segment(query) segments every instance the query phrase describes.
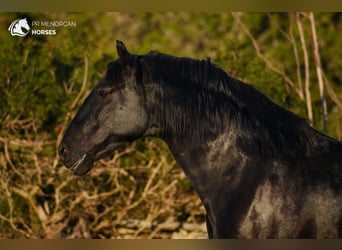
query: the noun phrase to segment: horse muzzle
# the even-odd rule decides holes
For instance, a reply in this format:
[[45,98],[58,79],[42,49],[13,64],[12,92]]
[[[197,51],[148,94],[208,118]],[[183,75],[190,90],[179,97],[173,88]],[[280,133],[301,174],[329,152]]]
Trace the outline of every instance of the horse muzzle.
[[92,156],[86,153],[83,154],[75,160],[71,160],[71,158],[75,158],[76,157],[71,157],[69,151],[65,145],[61,144],[58,149],[59,155],[63,162],[66,167],[67,168],[72,171],[75,175],[80,175],[78,176],[84,175],[89,172],[93,165],[94,161]]

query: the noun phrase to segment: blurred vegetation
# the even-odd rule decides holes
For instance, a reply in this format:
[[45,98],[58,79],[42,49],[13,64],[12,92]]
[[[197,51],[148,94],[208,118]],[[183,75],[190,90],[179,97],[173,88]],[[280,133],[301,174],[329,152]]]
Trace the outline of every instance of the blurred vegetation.
[[[66,126],[86,96],[104,74],[107,63],[116,58],[115,43],[116,39],[123,40],[130,52],[141,54],[154,50],[178,56],[184,56],[202,59],[210,56],[212,62],[220,66],[233,76],[252,84],[275,102],[301,116],[310,119],[313,127],[341,140],[342,102],[342,13],[336,13],[260,13],[256,14],[234,13],[181,13],[13,13],[0,15],[0,143],[0,234],[0,238],[122,238],[120,223],[131,218],[153,222],[178,221],[183,222],[204,223],[204,210],[195,192],[163,142],[155,139],[142,139],[118,149],[112,157],[99,161],[87,176],[80,178],[65,169],[56,154],[56,147]],[[57,27],[57,36],[41,36],[11,37],[7,29],[10,23],[18,17],[26,17],[30,20],[64,20],[77,22],[77,27]],[[143,238],[154,237],[170,237],[170,234],[161,235],[161,229],[156,226],[147,230],[146,225],[138,228],[131,237]],[[323,73],[324,99],[326,103],[327,130],[323,126],[322,96],[319,91],[319,80],[317,76],[317,66]],[[319,47],[319,64],[314,55],[315,44]],[[309,118],[308,105],[311,105],[313,117]],[[309,93],[304,91],[306,81],[309,85]],[[305,64],[304,54],[307,54],[309,64]],[[313,26],[318,38],[313,38]]]

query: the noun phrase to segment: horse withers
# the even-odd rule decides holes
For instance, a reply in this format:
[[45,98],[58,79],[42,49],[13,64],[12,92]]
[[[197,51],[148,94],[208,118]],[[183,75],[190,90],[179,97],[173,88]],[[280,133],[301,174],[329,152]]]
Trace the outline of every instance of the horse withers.
[[167,143],[172,153],[198,193],[207,213],[206,219],[209,238],[338,238],[342,236],[342,143],[320,133],[314,129],[303,119],[277,105],[250,85],[233,78],[207,60],[198,60],[168,55],[154,51],[144,55],[130,54],[122,42],[117,41],[118,60],[108,63],[106,75],[93,89],[68,127],[59,147],[59,154],[65,165],[76,175],[85,175],[92,167],[94,162],[108,155],[125,142],[130,142],[142,137],[159,137]]

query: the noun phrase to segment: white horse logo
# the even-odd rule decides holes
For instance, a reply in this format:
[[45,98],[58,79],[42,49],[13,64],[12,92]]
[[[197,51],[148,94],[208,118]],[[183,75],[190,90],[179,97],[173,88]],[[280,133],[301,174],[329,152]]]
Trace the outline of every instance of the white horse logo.
[[27,35],[29,33],[30,27],[28,23],[26,18],[20,19],[21,18],[17,19],[11,23],[8,29],[10,32],[12,36],[18,36],[22,37]]

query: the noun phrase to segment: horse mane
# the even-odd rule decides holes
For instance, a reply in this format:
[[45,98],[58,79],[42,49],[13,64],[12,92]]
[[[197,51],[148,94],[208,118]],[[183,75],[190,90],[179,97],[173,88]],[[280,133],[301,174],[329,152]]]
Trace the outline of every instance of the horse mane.
[[240,147],[266,157],[279,152],[291,152],[292,156],[299,158],[308,151],[307,146],[312,141],[309,131],[313,131],[306,120],[290,112],[276,104],[252,86],[229,76],[225,71],[213,64],[208,60],[199,60],[181,57],[176,57],[156,52],[150,52],[149,54],[142,56],[149,66],[150,80],[159,86],[155,94],[159,111],[157,115],[165,130],[172,131],[179,137],[188,136],[203,142],[215,139],[217,135],[231,131],[236,134],[239,141]]

